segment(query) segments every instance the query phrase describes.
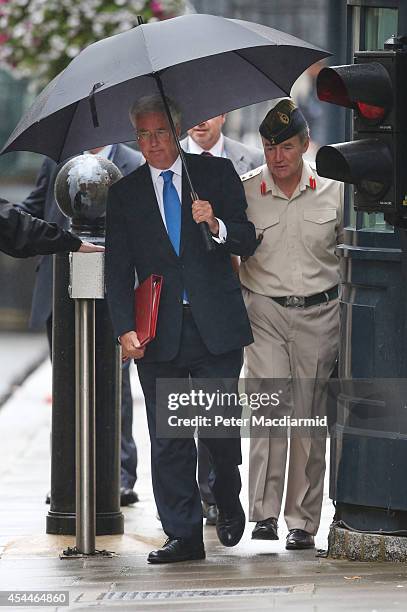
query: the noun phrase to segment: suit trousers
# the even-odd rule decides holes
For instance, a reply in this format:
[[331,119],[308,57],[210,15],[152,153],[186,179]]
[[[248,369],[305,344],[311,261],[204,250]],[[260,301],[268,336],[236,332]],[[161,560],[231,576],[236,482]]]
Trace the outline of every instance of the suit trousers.
[[[322,416],[326,413],[327,387],[321,381],[329,378],[334,368],[339,345],[339,299],[306,308],[285,308],[270,298],[244,289],[243,293],[253,331],[255,343],[246,348],[245,361],[245,376],[250,379],[293,379],[291,399],[294,416]],[[289,461],[284,514],[288,529],[302,529],[312,534],[316,533],[319,526],[323,493],[326,441],[324,430],[313,436],[305,431],[294,434],[291,429],[289,452]],[[287,432],[277,435],[270,430],[257,437],[252,434],[250,444],[249,477],[249,521],[259,521],[271,517],[279,518],[284,489],[288,448]]]
[[133,428],[133,400],[130,382],[130,361],[122,366],[122,392],[121,415],[121,487],[132,490],[137,479],[137,466],[138,460],[137,449],[132,430]]
[[204,443],[199,439],[197,443],[198,461],[198,482],[200,494],[202,501],[210,505],[216,504],[215,499],[211,489],[212,482],[214,476],[212,463],[210,454]]
[[[194,322],[190,307],[184,309],[180,347],[177,356],[169,362],[154,362],[136,361],[140,380],[145,399],[151,446],[151,466],[153,490],[158,511],[164,531],[170,537],[180,537],[197,541],[202,540],[202,512],[201,501],[196,480],[196,464],[197,454],[195,442],[192,436],[188,438],[158,438],[156,434],[156,424],[161,412],[164,418],[168,418],[168,406],[157,406],[156,395],[156,383],[159,378],[204,379],[235,379],[234,390],[238,393],[238,379],[242,363],[242,349],[236,350],[219,355],[209,353]],[[233,513],[238,502],[241,485],[240,475],[238,466],[241,462],[240,437],[200,438],[208,449],[214,468],[214,478],[212,484],[212,492],[220,509],[226,513]]]

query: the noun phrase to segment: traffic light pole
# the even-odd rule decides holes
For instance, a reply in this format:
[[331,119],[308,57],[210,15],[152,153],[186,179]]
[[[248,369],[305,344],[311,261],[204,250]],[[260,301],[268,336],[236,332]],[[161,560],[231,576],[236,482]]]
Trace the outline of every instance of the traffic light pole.
[[407,538],[399,536],[407,536],[407,491],[405,487],[405,466],[407,462],[407,418],[405,406],[407,371],[406,367],[407,325],[406,297],[407,285],[407,238],[406,231],[407,223],[407,85],[407,38],[395,36],[385,42],[385,50],[356,52],[353,64],[322,69],[318,76],[317,89],[320,99],[353,110],[353,141],[322,147],[316,156],[317,170],[320,175],[353,185],[353,204],[358,213],[373,212],[384,213],[384,218],[396,228],[394,232],[386,230],[384,223],[380,231],[369,231],[345,227],[344,244],[338,247],[341,264],[343,284],[341,298],[341,338],[339,373],[342,389],[337,406],[337,416],[331,439],[330,496],[335,502],[335,516],[329,538],[329,555],[335,557],[362,560],[407,560]]

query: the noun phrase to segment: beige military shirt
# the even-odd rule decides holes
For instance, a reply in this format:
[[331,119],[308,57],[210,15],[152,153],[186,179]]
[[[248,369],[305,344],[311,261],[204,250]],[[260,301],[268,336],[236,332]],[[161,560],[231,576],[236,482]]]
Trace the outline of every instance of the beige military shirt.
[[327,290],[339,283],[339,261],[335,251],[336,245],[343,242],[343,184],[317,175],[316,169],[304,160],[301,180],[290,199],[277,187],[266,165],[241,176],[248,204],[247,215],[255,226],[257,237],[263,232],[263,239],[253,256],[240,264],[240,279],[243,285],[254,292],[264,295],[276,297],[293,295],[300,296],[309,296]]

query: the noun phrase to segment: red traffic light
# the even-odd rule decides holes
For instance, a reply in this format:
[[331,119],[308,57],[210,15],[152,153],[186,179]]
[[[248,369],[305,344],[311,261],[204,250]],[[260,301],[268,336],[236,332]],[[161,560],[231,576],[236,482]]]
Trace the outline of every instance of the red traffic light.
[[363,51],[355,53],[354,64],[325,68],[320,71],[316,84],[318,97],[324,101],[353,110],[353,130],[348,130],[351,142],[322,146],[316,156],[317,171],[319,175],[354,185],[353,194],[353,205],[357,211],[383,212],[394,220],[396,214],[406,220],[405,225],[407,229],[407,140],[407,48],[394,43],[382,51]]
[[365,119],[373,121],[379,121],[383,120],[386,114],[385,108],[378,106],[371,105],[361,102],[357,102],[357,107],[360,115],[362,115]]
[[383,65],[377,62],[370,62],[327,68],[323,68],[317,76],[317,94],[320,100],[355,110],[359,117],[364,119],[368,122],[375,123],[381,122],[392,108],[393,102],[392,82],[389,73]]

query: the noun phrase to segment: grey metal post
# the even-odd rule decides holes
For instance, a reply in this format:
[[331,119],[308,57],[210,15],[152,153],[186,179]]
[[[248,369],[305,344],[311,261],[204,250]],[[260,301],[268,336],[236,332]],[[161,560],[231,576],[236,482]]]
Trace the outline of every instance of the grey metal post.
[[95,474],[96,465],[95,446],[95,301],[90,299],[75,299],[75,322],[76,338],[75,357],[76,379],[76,510],[76,547],[78,552],[85,554],[93,554],[95,550],[96,520],[96,497]]
[[96,390],[95,343],[95,300],[104,298],[104,253],[85,254],[73,253],[70,256],[70,279],[69,294],[75,301],[75,407],[76,469],[76,554],[94,554],[96,550],[95,542],[96,532]]

